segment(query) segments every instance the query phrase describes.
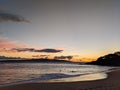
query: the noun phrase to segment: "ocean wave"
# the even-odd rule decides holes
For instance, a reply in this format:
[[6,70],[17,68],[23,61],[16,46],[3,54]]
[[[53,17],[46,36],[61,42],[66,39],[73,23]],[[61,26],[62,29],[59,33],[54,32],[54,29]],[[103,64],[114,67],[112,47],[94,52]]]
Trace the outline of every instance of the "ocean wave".
[[42,76],[38,79],[40,80],[44,80],[55,79],[64,78],[76,76],[77,75],[70,75],[58,73],[51,73],[53,74],[49,74],[41,75]]
[[35,78],[34,78],[27,80],[18,81],[9,83],[1,84],[0,87],[5,86],[13,85],[25,83],[34,83],[35,81],[35,83],[39,82],[43,82],[54,79],[58,79],[67,78],[79,76],[80,75],[70,75],[59,73],[53,73],[49,74],[44,74],[39,76],[41,77]]

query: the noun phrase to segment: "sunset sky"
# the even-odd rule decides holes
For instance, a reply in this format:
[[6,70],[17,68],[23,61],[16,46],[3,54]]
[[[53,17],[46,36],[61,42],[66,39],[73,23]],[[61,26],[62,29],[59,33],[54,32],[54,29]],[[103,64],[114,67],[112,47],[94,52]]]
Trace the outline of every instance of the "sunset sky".
[[93,60],[99,57],[100,56],[120,50],[120,0],[0,0],[0,56],[24,57],[27,58],[34,58],[44,55],[48,55],[50,59],[51,58],[55,56],[73,56],[73,61],[81,61],[79,60],[88,61]]

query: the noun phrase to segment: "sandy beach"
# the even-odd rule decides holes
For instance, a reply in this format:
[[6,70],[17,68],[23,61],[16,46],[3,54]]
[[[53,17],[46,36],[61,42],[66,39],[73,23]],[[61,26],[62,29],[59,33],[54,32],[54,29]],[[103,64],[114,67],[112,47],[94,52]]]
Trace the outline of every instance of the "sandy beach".
[[14,85],[2,87],[0,87],[0,90],[120,90],[120,80],[119,82],[120,78],[120,70],[116,70],[116,71],[109,72],[108,74],[108,78],[102,80],[88,81],[72,82],[65,82],[49,83],[30,83],[24,84]]

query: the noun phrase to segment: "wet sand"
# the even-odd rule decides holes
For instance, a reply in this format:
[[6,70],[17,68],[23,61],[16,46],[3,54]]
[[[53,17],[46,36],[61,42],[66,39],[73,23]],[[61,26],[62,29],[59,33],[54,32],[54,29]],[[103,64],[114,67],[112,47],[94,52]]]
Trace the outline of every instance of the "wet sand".
[[105,79],[101,80],[87,81],[71,82],[65,82],[49,83],[30,83],[24,84],[14,85],[2,87],[0,87],[0,90],[120,90],[120,70],[116,70],[108,73],[108,77]]

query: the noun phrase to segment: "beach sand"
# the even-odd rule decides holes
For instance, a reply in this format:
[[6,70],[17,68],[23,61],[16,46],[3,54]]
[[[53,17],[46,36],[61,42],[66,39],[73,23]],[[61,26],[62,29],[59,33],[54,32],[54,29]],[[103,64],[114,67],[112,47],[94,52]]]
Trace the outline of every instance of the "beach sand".
[[30,83],[24,84],[14,85],[2,87],[0,87],[0,90],[120,90],[120,70],[116,70],[116,71],[109,72],[108,74],[108,78],[101,80],[87,81],[71,82],[65,82],[49,83]]

